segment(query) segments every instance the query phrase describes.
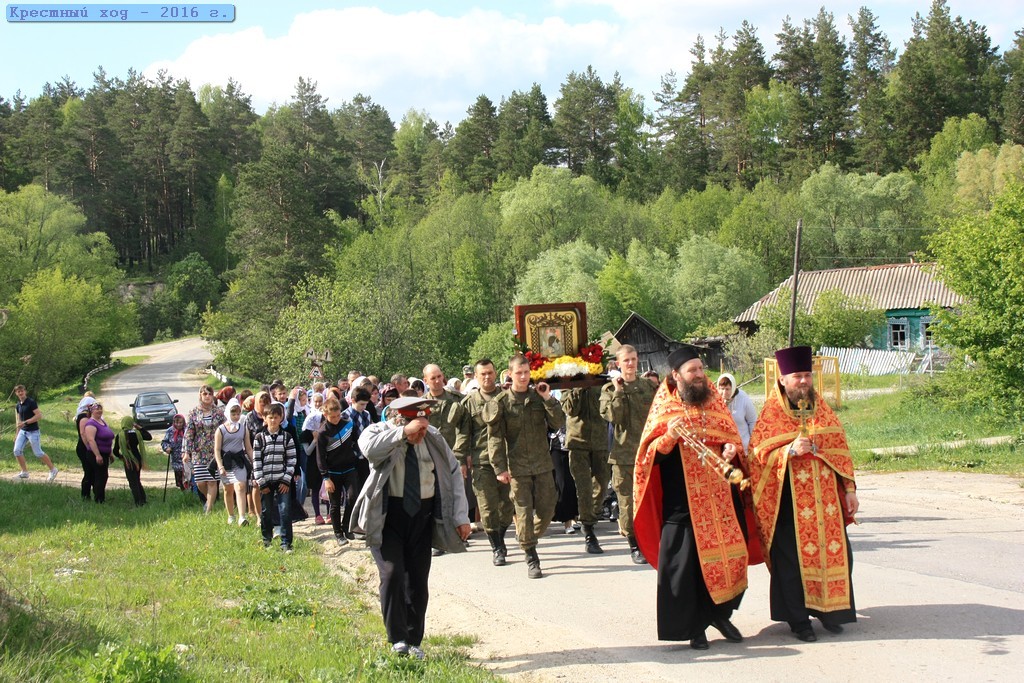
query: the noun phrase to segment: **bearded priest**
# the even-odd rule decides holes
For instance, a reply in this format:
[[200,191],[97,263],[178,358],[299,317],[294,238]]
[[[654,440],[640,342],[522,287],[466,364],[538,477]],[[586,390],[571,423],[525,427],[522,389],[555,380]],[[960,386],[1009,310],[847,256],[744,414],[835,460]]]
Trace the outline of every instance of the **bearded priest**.
[[844,431],[834,412],[814,390],[811,347],[799,346],[776,351],[779,378],[769,396],[752,433],[748,462],[757,528],[771,576],[770,591],[771,620],[787,622],[797,638],[807,643],[818,640],[809,617],[817,617],[828,632],[835,634],[843,632],[842,624],[856,622],[852,580],[852,553],[845,529],[859,509],[852,460]]

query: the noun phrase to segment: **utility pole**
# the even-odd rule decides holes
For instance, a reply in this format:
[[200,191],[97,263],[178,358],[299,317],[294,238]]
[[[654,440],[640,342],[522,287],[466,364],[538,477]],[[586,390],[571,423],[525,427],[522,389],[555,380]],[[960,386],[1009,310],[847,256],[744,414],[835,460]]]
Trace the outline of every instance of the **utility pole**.
[[795,327],[798,286],[799,266],[802,231],[802,218],[797,221],[795,244],[793,267],[793,282],[790,311],[788,341],[788,347],[794,346],[795,340]]

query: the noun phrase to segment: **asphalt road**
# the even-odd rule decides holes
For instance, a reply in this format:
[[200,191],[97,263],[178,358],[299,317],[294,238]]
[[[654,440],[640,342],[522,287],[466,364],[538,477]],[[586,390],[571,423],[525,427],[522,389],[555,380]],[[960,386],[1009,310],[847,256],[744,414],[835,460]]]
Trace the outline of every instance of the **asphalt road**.
[[[1024,493],[1021,482],[994,475],[925,472],[896,474],[858,474],[862,524],[850,528],[858,622],[836,637],[819,629],[819,643],[801,643],[791,636],[786,625],[770,622],[768,611],[768,575],[763,565],[750,568],[750,587],[733,621],[747,638],[742,644],[727,643],[710,629],[711,649],[700,654],[684,644],[658,643],[655,631],[655,571],[630,564],[627,546],[608,521],[597,526],[606,553],[597,557],[583,553],[583,539],[550,528],[538,547],[546,578],[528,580],[521,551],[513,550],[508,567],[493,568],[485,537],[474,534],[469,552],[434,559],[427,632],[474,635],[473,659],[516,681],[770,681],[813,680],[996,681],[1020,680],[1024,665]],[[194,405],[202,375],[191,372],[210,358],[200,340],[187,340],[121,353],[150,356],[150,361],[114,377],[100,393],[111,410],[123,412],[137,391],[150,388],[168,389],[184,413]],[[374,591],[377,573],[360,543],[337,549],[328,528],[305,521],[296,525],[296,533],[323,544],[325,560]],[[146,486],[163,485],[163,471],[147,473]]]
[[605,555],[585,555],[582,538],[550,530],[537,548],[546,574],[542,580],[528,580],[521,552],[514,552],[506,568],[491,567],[486,540],[477,535],[469,553],[435,559],[432,572],[428,630],[470,633],[480,638],[474,654],[490,668],[519,680],[561,681],[814,680],[992,681],[1020,680],[1024,660],[1024,488],[1005,477],[949,473],[861,474],[859,478],[862,523],[849,531],[855,554],[854,582],[858,621],[837,637],[818,629],[820,641],[809,645],[795,640],[786,625],[769,621],[768,574],[763,565],[749,568],[750,586],[733,621],[747,638],[743,644],[730,644],[709,628],[710,650],[700,654],[684,644],[658,643],[655,628],[656,572],[629,563],[628,549],[609,522],[598,524]]
[[[174,399],[178,399],[179,412],[186,413],[197,404],[199,387],[204,383],[206,376],[204,369],[212,358],[203,339],[195,337],[114,352],[112,357],[146,356],[148,360],[113,376],[94,392],[104,406],[106,422],[116,429],[121,416],[132,414],[130,406],[138,392],[164,390]],[[162,492],[165,480],[167,459],[159,450],[159,442],[163,435],[163,430],[153,430],[154,443],[149,444],[150,455],[147,469],[143,470],[141,478],[151,500],[156,500],[157,491]],[[80,466],[61,470],[57,479],[60,484],[78,486],[82,476]],[[128,487],[123,471],[118,460],[110,468],[109,487]],[[174,480],[171,474],[169,487],[173,490]]]

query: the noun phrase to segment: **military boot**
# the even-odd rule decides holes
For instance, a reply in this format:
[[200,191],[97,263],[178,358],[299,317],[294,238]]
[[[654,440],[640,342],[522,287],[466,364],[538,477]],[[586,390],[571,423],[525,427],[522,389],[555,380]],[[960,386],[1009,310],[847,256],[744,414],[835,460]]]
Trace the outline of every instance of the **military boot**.
[[508,529],[507,525],[499,530],[497,540],[500,545],[501,549],[503,553],[507,558],[508,555],[508,550],[506,545],[505,538]]
[[525,550],[525,552],[528,570],[528,578],[533,579],[538,579],[543,577],[539,559],[535,548]]
[[504,546],[503,539],[499,536],[499,532],[489,532],[488,537],[492,549],[493,557],[492,562],[494,566],[504,566],[506,563],[506,551]]
[[635,536],[630,536],[627,538],[631,551],[631,559],[634,564],[640,565],[647,564],[647,560],[639,549],[636,540]]
[[593,525],[584,525],[585,543],[586,552],[590,554],[603,554],[603,550],[598,541],[595,534]]

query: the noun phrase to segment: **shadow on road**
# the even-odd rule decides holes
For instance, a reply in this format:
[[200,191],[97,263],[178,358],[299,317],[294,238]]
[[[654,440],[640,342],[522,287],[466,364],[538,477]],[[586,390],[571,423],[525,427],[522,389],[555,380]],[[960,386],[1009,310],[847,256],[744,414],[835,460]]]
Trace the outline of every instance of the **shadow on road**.
[[704,652],[692,651],[687,642],[675,643],[652,641],[650,646],[565,649],[531,653],[526,656],[491,659],[495,671],[504,675],[534,672],[549,668],[565,666],[567,660],[582,665],[604,665],[642,663],[667,665],[711,659],[717,662],[754,658],[783,657],[805,654],[808,648],[828,647],[829,642],[850,641],[863,642],[878,641],[893,642],[923,640],[977,641],[985,645],[983,653],[989,655],[1011,654],[1006,639],[1011,636],[1024,635],[1024,610],[969,603],[965,604],[901,605],[876,606],[858,610],[858,623],[848,625],[842,635],[832,635],[818,627],[819,643],[805,644],[797,642],[785,623],[771,623],[757,633],[747,634],[744,643],[735,644],[724,641],[712,627],[707,630],[711,648]]

